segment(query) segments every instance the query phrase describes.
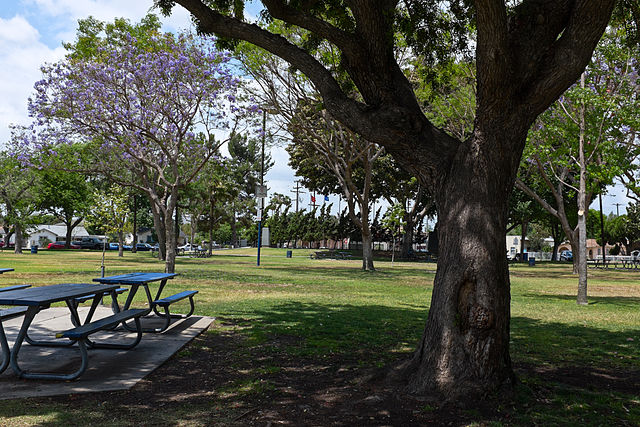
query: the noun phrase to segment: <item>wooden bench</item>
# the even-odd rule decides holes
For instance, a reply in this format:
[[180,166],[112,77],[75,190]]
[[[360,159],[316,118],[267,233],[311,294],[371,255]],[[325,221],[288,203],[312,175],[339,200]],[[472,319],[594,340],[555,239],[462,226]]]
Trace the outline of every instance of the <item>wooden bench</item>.
[[[164,325],[156,331],[160,332],[166,330],[170,324],[172,318],[185,318],[191,316],[195,310],[193,296],[199,292],[194,290],[188,290],[190,291],[185,291],[166,297],[154,301],[153,304],[154,313],[165,320]],[[188,314],[171,314],[169,310],[170,305],[187,298],[189,298],[190,306],[190,310]],[[157,309],[158,306],[164,308],[164,313],[160,313]]]
[[[81,355],[81,365],[78,370],[59,379],[71,380],[76,379],[84,373],[88,366],[88,359],[87,346],[94,348],[123,349],[130,349],[136,346],[141,340],[142,334],[142,330],[140,322],[140,317],[149,313],[150,309],[129,309],[91,322],[63,332],[56,334],[56,338],[67,338],[72,341],[78,343]],[[98,343],[90,341],[88,337],[96,332],[110,330],[119,324],[132,319],[134,319],[136,327],[136,337],[133,342],[128,344],[108,343]]]

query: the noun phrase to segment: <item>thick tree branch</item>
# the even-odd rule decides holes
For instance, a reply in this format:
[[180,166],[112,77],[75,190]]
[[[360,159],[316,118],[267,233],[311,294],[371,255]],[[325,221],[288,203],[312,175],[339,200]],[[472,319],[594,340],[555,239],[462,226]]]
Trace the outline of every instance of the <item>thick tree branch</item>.
[[[529,67],[530,73],[524,75],[531,81],[523,81],[523,96],[528,99],[531,113],[536,116],[547,108],[569,86],[577,80],[591,58],[593,51],[609,21],[616,0],[531,0],[523,3],[521,10],[525,11],[526,7],[536,3],[541,4],[541,12],[530,16],[530,21],[542,23],[537,26],[536,37],[531,39],[530,48],[521,51],[520,64],[526,64],[532,60],[526,56],[534,53],[532,49],[536,49],[541,53],[536,55],[537,65]],[[532,36],[529,34],[522,34],[520,39]],[[548,13],[553,9],[557,10],[555,14]],[[559,23],[565,24],[559,29]],[[544,35],[545,27],[548,34]],[[558,17],[564,20],[559,22]]]

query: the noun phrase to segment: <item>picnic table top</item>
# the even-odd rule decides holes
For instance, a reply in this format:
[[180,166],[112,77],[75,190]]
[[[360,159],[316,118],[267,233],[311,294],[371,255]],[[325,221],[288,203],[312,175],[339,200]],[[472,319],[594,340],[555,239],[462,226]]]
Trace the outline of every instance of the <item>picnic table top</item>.
[[7,272],[10,272],[15,270],[12,268],[0,268],[0,274]]
[[156,272],[152,273],[147,273],[137,272],[135,273],[130,273],[105,277],[92,279],[93,281],[105,284],[145,284],[154,281],[169,279],[175,277],[178,273],[160,273]]
[[63,284],[51,285],[8,291],[0,293],[0,305],[38,306],[83,296],[107,292],[118,288],[114,285],[98,284],[78,284],[67,283]]

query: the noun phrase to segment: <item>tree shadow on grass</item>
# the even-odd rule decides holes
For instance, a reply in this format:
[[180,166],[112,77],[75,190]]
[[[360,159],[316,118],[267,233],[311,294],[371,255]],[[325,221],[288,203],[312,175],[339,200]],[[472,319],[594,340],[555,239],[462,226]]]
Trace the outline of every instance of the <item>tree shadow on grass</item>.
[[[636,308],[640,311],[640,297],[612,296],[589,296],[588,301],[589,305],[608,305],[620,307]],[[576,302],[576,295],[558,294],[548,294],[526,293],[520,296],[544,300],[569,301]]]
[[638,340],[628,341],[629,333],[536,320],[525,317],[512,317],[512,355],[515,368],[528,390],[513,401],[503,401],[474,410],[472,401],[455,408],[426,404],[361,381],[373,368],[408,357],[421,335],[426,317],[425,307],[410,306],[394,307],[372,304],[316,304],[292,301],[256,310],[248,318],[245,312],[229,310],[220,313],[212,331],[201,336],[130,391],[31,400],[28,406],[0,402],[0,411],[6,415],[40,417],[39,425],[60,425],[68,422],[101,424],[110,422],[131,425],[141,420],[148,424],[161,423],[165,425],[191,424],[256,425],[284,422],[294,425],[422,425],[430,423],[487,424],[494,422],[525,425],[572,424],[610,425],[635,422],[640,413],[636,397],[640,386],[638,370]]

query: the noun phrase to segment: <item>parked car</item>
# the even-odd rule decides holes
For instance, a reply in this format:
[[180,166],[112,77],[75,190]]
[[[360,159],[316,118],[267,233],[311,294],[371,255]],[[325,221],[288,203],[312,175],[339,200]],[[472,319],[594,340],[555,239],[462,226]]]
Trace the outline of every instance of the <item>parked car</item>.
[[[47,249],[64,249],[65,247],[66,242],[64,241],[56,241],[58,242],[53,242],[48,244]],[[72,242],[70,246],[70,249],[80,249],[80,246]]]
[[78,246],[82,249],[103,249],[104,242],[100,239],[95,237],[82,237],[82,238],[71,243]]
[[137,243],[136,246],[136,250],[139,251],[149,251],[152,249],[151,245],[144,243]]
[[184,251],[189,252],[187,251],[192,251],[196,250],[196,247],[194,245],[187,243],[187,244],[180,246],[177,248],[181,251]]
[[572,251],[566,250],[565,250],[561,252],[560,256],[560,260],[563,261],[573,261],[573,256]]

